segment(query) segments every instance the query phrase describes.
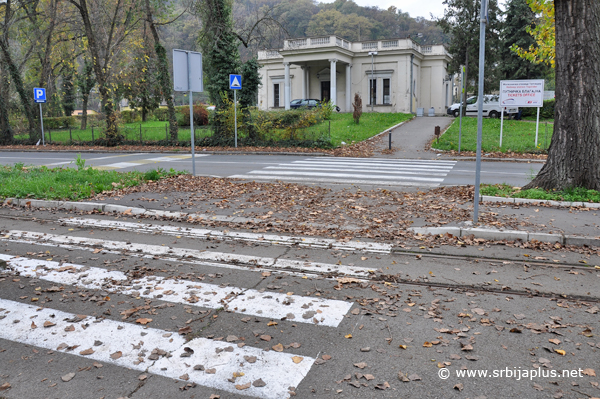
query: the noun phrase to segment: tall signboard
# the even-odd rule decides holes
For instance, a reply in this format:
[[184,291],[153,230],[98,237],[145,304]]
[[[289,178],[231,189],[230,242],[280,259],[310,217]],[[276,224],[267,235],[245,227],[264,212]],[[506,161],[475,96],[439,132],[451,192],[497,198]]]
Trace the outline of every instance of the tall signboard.
[[174,91],[184,91],[189,92],[190,122],[191,136],[192,172],[195,177],[195,148],[194,125],[193,118],[194,114],[193,109],[193,92],[203,92],[202,53],[190,51],[173,49],[173,67]]
[[235,130],[234,134],[235,140],[235,148],[237,148],[237,94],[237,90],[242,90],[242,76],[237,74],[229,74],[229,87],[234,93],[234,118]]
[[[536,80],[504,80],[500,82],[500,92],[499,101],[503,111],[507,107],[537,107],[536,135],[535,142],[536,148],[538,144],[539,120],[540,108],[543,107],[544,93],[544,79],[538,79]],[[502,112],[500,139],[500,147],[502,147],[503,125],[503,112]]]

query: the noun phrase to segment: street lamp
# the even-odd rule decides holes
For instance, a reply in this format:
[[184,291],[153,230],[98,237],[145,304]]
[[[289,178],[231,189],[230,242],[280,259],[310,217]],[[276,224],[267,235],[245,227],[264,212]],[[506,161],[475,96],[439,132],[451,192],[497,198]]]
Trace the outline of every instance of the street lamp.
[[371,56],[372,60],[371,78],[371,82],[370,86],[371,90],[370,89],[371,106],[371,110],[373,113],[374,101],[373,82],[373,70],[374,60],[374,56],[378,54],[377,51],[372,51],[374,52],[369,52],[368,55]]

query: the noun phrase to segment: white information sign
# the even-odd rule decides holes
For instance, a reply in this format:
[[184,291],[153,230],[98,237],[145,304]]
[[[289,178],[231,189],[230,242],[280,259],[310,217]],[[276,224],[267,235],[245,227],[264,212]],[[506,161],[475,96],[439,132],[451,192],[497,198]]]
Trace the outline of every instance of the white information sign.
[[500,105],[503,107],[543,107],[544,91],[544,79],[540,80],[511,80],[513,81],[504,80],[500,82]]

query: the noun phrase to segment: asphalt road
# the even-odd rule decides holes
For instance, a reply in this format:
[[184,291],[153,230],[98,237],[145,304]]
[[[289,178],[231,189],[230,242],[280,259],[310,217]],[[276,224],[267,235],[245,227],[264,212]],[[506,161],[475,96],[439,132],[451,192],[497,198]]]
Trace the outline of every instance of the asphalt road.
[[[406,242],[405,250],[422,252],[391,253],[389,243],[350,242],[314,238],[312,248],[307,237],[272,237],[255,231],[236,236],[236,229],[216,230],[170,221],[0,208],[0,261],[6,262],[0,270],[0,396],[7,398],[399,398],[585,398],[598,396],[599,353],[597,287],[600,271],[578,266],[580,260],[597,261],[578,254],[551,253],[505,246],[452,248],[451,252],[469,257],[433,256],[417,242]],[[460,376],[465,372],[489,372],[490,376]],[[563,294],[557,298],[541,298],[537,292]],[[535,264],[534,257],[543,257],[550,264]],[[572,296],[589,297],[585,301],[572,300]]]
[[[231,177],[253,180],[269,181],[278,180],[311,184],[330,185],[334,184],[370,186],[402,186],[433,187],[447,185],[465,185],[474,183],[475,175],[475,162],[469,161],[357,158],[339,158],[298,155],[226,155],[196,154],[196,175],[222,177]],[[126,154],[92,154],[86,153],[81,155],[88,165],[99,169],[124,171],[135,170],[143,171],[158,168],[192,171],[191,154],[164,154],[148,153]],[[481,182],[490,184],[505,183],[515,186],[523,186],[541,169],[542,163],[483,162],[481,172]],[[62,153],[0,152],[0,164],[11,164],[22,162],[27,165],[45,165],[49,167],[75,167],[76,153]]]

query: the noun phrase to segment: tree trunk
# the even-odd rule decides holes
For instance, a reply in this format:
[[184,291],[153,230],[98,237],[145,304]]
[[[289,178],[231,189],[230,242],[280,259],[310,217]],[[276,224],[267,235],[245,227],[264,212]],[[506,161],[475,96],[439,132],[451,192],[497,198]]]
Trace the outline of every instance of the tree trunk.
[[82,110],[81,125],[80,129],[83,130],[87,129],[87,114],[89,97],[89,93],[86,93],[82,94]]
[[583,187],[600,191],[600,2],[596,0],[555,0],[556,32],[556,103],[554,132],[549,149],[547,162],[533,181],[523,188],[563,189],[571,187]]
[[0,57],[0,144],[9,144],[13,142],[14,134],[9,122],[9,104],[7,100],[10,98],[9,93],[10,87],[8,83],[9,81],[9,77],[5,65],[3,65],[2,57]]

